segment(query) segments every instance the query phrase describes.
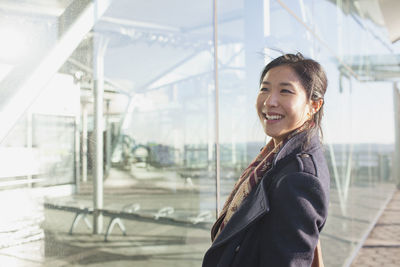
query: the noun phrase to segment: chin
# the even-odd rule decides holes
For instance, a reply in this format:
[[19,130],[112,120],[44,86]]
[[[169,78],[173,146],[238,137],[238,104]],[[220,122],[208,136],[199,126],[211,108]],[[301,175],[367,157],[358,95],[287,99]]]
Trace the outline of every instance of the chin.
[[274,131],[272,131],[266,128],[264,128],[264,131],[267,136],[268,134],[268,136],[273,138],[279,136],[280,134]]
[[287,135],[287,132],[286,134],[284,133],[277,133],[265,131],[266,135],[274,139],[283,139],[281,138]]

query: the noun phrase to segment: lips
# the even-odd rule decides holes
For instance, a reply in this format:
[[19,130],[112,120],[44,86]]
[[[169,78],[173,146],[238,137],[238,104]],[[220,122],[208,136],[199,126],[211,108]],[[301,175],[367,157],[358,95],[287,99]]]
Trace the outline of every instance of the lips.
[[284,119],[284,116],[280,114],[276,113],[263,113],[263,114],[266,119],[266,120],[271,121],[277,121],[282,119],[283,117]]

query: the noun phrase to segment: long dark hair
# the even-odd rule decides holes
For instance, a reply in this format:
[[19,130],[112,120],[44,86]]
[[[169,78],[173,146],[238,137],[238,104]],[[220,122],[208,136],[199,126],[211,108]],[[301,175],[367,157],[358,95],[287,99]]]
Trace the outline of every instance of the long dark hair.
[[306,58],[300,53],[295,54],[285,54],[273,60],[265,66],[262,72],[260,79],[260,86],[264,78],[264,77],[270,69],[280,66],[288,66],[292,68],[299,77],[304,88],[307,96],[309,100],[316,101],[322,99],[323,101],[321,108],[317,112],[313,114],[313,118],[314,126],[307,132],[308,138],[311,138],[311,135],[319,131],[321,140],[322,140],[323,134],[321,126],[321,120],[323,116],[324,96],[327,89],[328,82],[325,71],[319,63],[314,60]]

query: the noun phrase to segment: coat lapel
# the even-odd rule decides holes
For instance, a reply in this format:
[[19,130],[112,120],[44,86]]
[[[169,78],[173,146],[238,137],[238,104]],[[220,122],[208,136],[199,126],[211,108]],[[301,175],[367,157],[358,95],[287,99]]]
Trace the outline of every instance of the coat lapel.
[[[243,202],[238,209],[233,215],[229,222],[224,228],[213,243],[211,248],[218,246],[222,244],[228,240],[255,220],[269,211],[269,202],[267,196],[266,183],[262,180],[257,186]],[[272,169],[266,173],[265,177]]]

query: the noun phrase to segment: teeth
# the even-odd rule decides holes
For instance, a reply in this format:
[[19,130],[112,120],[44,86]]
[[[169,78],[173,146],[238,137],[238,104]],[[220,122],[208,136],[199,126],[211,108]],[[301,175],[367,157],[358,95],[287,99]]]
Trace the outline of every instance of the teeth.
[[266,115],[267,120],[278,120],[282,118],[284,116],[280,115]]

